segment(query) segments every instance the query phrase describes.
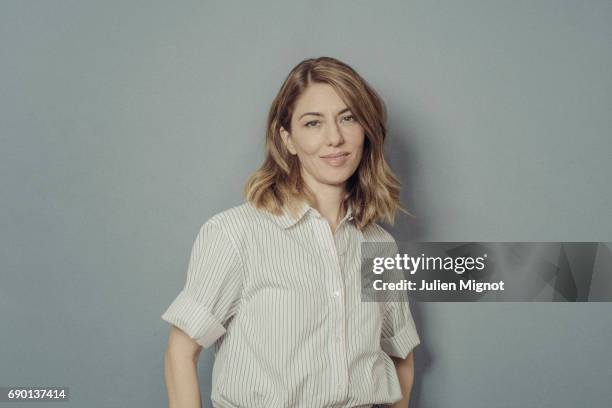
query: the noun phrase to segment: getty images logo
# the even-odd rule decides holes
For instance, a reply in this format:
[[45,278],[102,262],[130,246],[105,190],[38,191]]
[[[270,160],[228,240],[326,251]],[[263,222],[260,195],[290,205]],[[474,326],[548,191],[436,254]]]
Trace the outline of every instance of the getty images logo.
[[398,254],[394,257],[377,257],[373,259],[373,274],[381,274],[387,270],[391,269],[408,271],[411,275],[421,271],[452,271],[458,274],[462,274],[466,271],[470,271],[475,270],[480,271],[485,268],[486,252],[481,257],[473,257],[469,256],[463,257],[457,257],[425,256],[425,254],[415,257],[410,256],[407,254]]

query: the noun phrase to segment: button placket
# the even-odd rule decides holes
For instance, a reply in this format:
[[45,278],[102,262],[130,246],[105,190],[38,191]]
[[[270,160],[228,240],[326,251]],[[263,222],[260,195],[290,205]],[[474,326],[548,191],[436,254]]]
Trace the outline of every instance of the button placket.
[[[348,393],[348,363],[346,345],[346,321],[345,298],[344,293],[345,289],[339,252],[336,243],[336,239],[327,220],[323,220],[326,227],[325,242],[326,240],[331,263],[335,266],[336,273],[332,274],[331,281],[331,290],[334,303],[334,309],[338,310],[338,315],[334,330],[334,339],[336,344],[338,355],[342,361],[339,369],[346,374],[338,378],[341,379],[341,386],[344,393]],[[336,232],[336,236],[341,236],[343,225],[342,221],[338,227]]]

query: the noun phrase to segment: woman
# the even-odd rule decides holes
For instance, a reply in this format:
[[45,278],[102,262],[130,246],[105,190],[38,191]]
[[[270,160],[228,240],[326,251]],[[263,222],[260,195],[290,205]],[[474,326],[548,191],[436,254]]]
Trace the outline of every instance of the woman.
[[215,407],[371,407],[375,404],[390,404],[394,407],[407,407],[413,380],[412,349],[420,343],[407,302],[360,302],[360,246],[362,242],[395,242],[375,220],[393,222],[395,210],[402,209],[399,203],[399,184],[382,156],[386,117],[384,105],[373,89],[349,66],[331,57],[303,60],[289,74],[273,102],[267,119],[266,160],[246,184],[246,203],[214,215],[201,228],[195,240],[189,262],[185,287],[161,317],[172,325],[165,358],[165,377],[171,407],[200,407],[196,360],[202,347],[216,346],[211,399]]

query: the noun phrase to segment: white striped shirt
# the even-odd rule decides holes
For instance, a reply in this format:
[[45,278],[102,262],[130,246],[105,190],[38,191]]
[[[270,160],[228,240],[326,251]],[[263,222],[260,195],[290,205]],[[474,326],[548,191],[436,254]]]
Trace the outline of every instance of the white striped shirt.
[[297,219],[292,218],[286,210],[282,216],[257,209],[248,202],[213,216],[202,225],[193,244],[184,287],[161,317],[184,332],[205,348],[215,344],[215,362],[213,367],[211,399],[215,408],[346,407],[368,408],[377,403],[389,404],[401,399],[401,391],[394,364],[390,356],[405,358],[420,341],[407,302],[361,302],[361,242],[395,242],[392,236],[375,222],[361,231],[355,226],[350,208],[333,235],[328,221],[315,209],[304,203]]

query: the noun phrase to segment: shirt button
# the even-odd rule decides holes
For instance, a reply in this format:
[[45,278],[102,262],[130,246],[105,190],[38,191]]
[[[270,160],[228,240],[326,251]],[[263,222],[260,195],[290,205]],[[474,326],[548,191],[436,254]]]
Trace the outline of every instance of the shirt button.
[[341,291],[337,290],[333,292],[333,296],[336,297],[340,297],[340,292]]

